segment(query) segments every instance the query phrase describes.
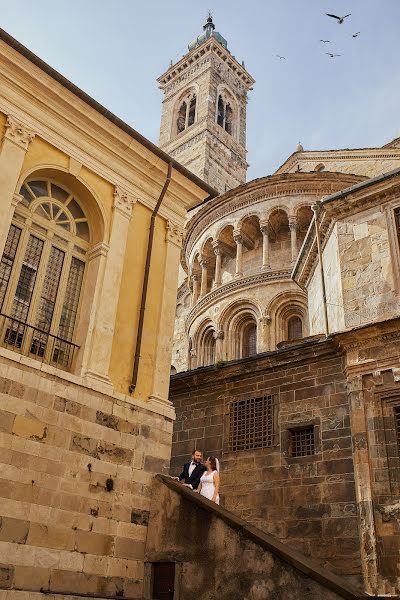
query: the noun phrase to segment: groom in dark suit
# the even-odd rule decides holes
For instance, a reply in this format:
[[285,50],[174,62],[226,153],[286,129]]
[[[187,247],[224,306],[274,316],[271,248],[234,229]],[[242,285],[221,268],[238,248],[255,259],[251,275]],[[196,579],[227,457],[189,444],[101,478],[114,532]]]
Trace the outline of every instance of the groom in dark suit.
[[206,466],[202,462],[202,453],[199,449],[194,449],[192,453],[191,460],[190,462],[184,464],[183,470],[178,479],[183,482],[183,484],[189,487],[194,490],[198,488],[202,474],[207,470]]

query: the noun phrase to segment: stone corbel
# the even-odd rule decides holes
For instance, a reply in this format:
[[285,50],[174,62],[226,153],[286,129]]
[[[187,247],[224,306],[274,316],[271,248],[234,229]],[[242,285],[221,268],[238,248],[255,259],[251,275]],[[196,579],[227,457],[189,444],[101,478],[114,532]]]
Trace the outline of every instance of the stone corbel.
[[114,209],[127,218],[131,218],[133,208],[136,200],[124,190],[117,186],[116,185],[114,193]]
[[215,332],[214,332],[213,336],[215,340],[223,340],[224,338],[224,332],[223,330],[219,330]]
[[29,144],[35,137],[35,133],[29,128],[10,115],[8,115],[6,123],[6,131],[4,137],[25,151],[27,151]]
[[19,193],[15,193],[11,202],[11,205],[14,210],[22,201],[24,197],[20,194]]
[[166,236],[166,241],[174,244],[180,248],[182,247],[183,240],[184,236],[184,230],[180,227],[171,221],[167,221]]

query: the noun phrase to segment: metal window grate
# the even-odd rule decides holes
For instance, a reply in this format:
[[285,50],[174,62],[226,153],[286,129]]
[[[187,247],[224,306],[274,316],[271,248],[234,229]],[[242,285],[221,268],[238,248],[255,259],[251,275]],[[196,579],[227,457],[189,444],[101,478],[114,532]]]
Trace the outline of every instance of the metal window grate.
[[396,434],[398,447],[399,456],[400,458],[400,406],[396,406],[395,408],[394,406],[394,413],[396,430]]
[[9,231],[0,265],[0,308],[1,310],[11,273],[20,237],[21,233],[21,229],[12,224]]
[[295,457],[307,456],[315,454],[315,443],[314,426],[311,426],[303,428],[290,430],[290,456]]
[[229,435],[229,451],[239,451],[269,447],[273,445],[274,429],[274,404],[272,395],[266,395],[268,396],[239,400],[230,404]]

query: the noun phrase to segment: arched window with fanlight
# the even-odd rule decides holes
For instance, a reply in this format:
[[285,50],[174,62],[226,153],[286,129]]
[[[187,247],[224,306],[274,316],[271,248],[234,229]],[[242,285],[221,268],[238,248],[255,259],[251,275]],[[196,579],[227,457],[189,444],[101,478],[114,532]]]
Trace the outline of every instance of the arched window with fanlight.
[[21,201],[16,210],[8,235],[0,266],[0,344],[23,354],[66,369],[70,369],[77,347],[73,342],[85,269],[86,254],[90,246],[90,228],[88,219],[78,198],[63,186],[49,179],[28,179],[20,189]]
[[293,316],[288,319],[287,326],[288,327],[287,338],[290,341],[302,338],[303,336],[303,326],[302,319],[298,316]]

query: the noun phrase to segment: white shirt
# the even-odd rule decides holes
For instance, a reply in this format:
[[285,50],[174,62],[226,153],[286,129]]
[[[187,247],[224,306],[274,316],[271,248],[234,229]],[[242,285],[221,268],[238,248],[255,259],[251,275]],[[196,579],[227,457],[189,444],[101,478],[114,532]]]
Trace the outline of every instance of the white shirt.
[[197,464],[192,461],[189,467],[188,471],[189,477],[191,476],[193,472],[197,465]]

